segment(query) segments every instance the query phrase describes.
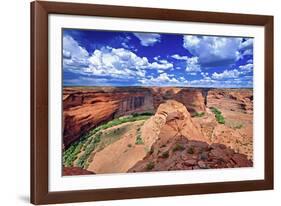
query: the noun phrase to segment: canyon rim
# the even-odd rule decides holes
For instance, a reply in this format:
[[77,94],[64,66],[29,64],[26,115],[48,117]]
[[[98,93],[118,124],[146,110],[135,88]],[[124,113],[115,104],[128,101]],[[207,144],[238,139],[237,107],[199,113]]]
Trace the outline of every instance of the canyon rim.
[[63,36],[62,54],[63,62],[63,95],[62,148],[63,152],[62,161],[62,172],[64,176],[75,175],[93,175],[111,173],[166,171],[247,167],[253,167],[253,39],[248,37],[230,37],[155,33],[125,32],[70,29],[63,29]]

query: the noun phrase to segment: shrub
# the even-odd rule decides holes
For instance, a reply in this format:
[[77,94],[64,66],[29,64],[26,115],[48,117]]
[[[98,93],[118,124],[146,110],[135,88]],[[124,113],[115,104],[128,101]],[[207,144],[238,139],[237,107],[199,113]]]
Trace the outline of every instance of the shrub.
[[137,135],[136,141],[135,144],[144,144],[144,143],[140,135]]
[[161,157],[164,158],[168,158],[169,157],[169,153],[170,152],[166,151],[162,153]]
[[137,113],[133,113],[132,116],[134,117],[138,117],[140,115]]
[[194,154],[194,148],[193,147],[189,147],[187,150],[188,153],[190,154]]
[[205,114],[205,112],[196,112],[194,116],[195,117],[203,117]]
[[215,117],[218,123],[223,124],[225,124],[225,120],[223,116],[222,115],[221,110],[220,112],[217,108],[213,107],[212,106],[211,110],[215,115]]
[[174,153],[176,151],[181,151],[185,149],[183,145],[182,147],[182,145],[177,143],[173,149]]
[[146,170],[152,170],[154,167],[154,163],[150,161],[151,162],[148,162],[146,166]]

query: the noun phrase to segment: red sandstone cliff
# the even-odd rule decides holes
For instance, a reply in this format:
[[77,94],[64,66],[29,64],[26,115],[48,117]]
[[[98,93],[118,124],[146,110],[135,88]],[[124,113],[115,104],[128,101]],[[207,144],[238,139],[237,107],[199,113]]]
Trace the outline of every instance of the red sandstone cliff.
[[64,88],[63,105],[64,110],[63,115],[64,129],[63,138],[64,146],[67,146],[71,143],[79,138],[83,134],[95,127],[116,117],[137,112],[153,111],[154,109],[152,102],[152,96],[149,90],[145,89],[120,89],[108,88],[104,89],[88,88],[84,89],[78,88]]

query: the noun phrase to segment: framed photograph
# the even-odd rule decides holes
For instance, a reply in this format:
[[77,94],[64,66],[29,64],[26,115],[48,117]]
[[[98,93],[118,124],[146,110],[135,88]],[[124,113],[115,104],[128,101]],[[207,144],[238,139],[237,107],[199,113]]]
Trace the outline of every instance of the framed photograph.
[[74,202],[214,193],[259,190],[273,189],[273,16],[145,8],[110,6],[86,4],[35,1],[31,3],[31,203],[36,204],[63,203]]

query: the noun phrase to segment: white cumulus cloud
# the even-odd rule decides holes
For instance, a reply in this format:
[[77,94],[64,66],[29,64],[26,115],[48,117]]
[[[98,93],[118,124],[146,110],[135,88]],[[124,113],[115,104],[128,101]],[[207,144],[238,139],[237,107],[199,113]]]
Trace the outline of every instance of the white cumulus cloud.
[[155,77],[143,78],[138,81],[144,85],[159,85],[163,86],[176,85],[182,85],[182,86],[187,84],[188,82],[184,77],[176,78],[172,75],[168,75],[167,73],[162,73],[158,75],[160,76]]
[[252,71],[253,69],[253,64],[251,63],[247,63],[249,64],[241,65],[240,64],[239,69],[241,69],[243,73],[247,73]]
[[192,55],[199,57],[199,61],[201,65],[206,67],[217,66],[229,65],[235,62],[239,57],[239,49],[243,38],[213,37],[215,36],[201,36],[185,35],[183,38],[183,47],[187,49]]
[[189,57],[191,58],[187,58],[186,63],[186,71],[189,72],[200,72],[201,70],[200,63],[199,65],[198,57]]
[[199,62],[199,58],[196,56],[191,57],[185,56],[181,56],[177,54],[175,54],[171,56],[173,58],[179,60],[185,61],[186,65],[185,65],[187,73],[188,72],[192,72],[194,74],[201,71],[201,67]]
[[152,46],[156,43],[161,41],[161,36],[160,34],[148,33],[133,33],[140,41],[141,45],[144,46]]
[[173,68],[173,64],[166,60],[162,60],[151,62],[145,57],[141,57],[137,55],[133,52],[127,49],[123,48],[117,48],[105,47],[101,49],[97,49],[91,54],[88,53],[86,49],[82,48],[72,37],[66,36],[63,43],[64,69],[68,70],[85,75],[93,75],[101,77],[106,77],[106,76],[123,79],[135,77],[136,78],[141,78],[145,77],[147,69],[164,70]]
[[223,79],[234,78],[238,78],[240,74],[240,72],[236,69],[232,70],[225,70],[221,73],[214,72],[212,75],[212,78],[215,79]]

